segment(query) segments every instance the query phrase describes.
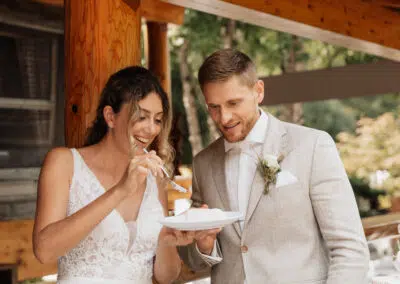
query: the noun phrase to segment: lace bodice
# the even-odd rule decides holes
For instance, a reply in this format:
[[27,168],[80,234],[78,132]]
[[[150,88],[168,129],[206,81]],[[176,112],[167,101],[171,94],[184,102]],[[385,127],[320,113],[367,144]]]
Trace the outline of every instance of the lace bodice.
[[[99,223],[87,237],[65,255],[58,259],[58,275],[59,283],[68,283],[61,280],[66,279],[76,279],[70,283],[77,283],[77,278],[96,279],[100,281],[92,283],[150,283],[153,271],[153,258],[155,254],[158,236],[161,226],[158,221],[163,215],[163,210],[158,198],[157,184],[153,175],[149,174],[146,188],[136,222],[125,222],[121,215],[115,209]],[[87,166],[76,149],[72,149],[74,164],[74,171],[70,189],[69,202],[67,212],[68,216],[74,213],[96,199],[106,191],[91,170]]]

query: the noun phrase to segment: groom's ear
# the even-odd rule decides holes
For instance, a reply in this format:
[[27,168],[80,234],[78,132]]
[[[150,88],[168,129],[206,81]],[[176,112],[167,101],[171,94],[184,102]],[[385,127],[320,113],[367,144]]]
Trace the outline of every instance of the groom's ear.
[[257,101],[259,104],[263,101],[264,97],[264,82],[261,80],[257,80],[256,84],[255,85],[255,90],[257,94]]

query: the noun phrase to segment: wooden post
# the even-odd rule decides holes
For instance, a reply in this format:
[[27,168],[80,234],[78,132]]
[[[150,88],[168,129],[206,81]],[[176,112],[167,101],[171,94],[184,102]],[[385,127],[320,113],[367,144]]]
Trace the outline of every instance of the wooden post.
[[148,44],[148,67],[159,79],[164,90],[170,95],[171,91],[171,86],[169,58],[169,53],[167,31],[168,28],[166,23],[147,21],[148,39],[147,46]]
[[106,1],[88,0],[65,0],[65,97],[66,101],[65,110],[65,124],[66,146],[71,147],[81,147],[84,143],[87,129],[91,124],[95,116],[96,109],[101,91],[110,75],[123,67],[140,63],[140,27],[141,21],[139,0],[110,0]]

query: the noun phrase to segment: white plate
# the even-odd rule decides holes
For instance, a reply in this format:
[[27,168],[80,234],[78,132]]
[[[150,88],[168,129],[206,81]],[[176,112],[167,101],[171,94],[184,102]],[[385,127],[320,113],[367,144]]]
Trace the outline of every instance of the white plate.
[[227,225],[231,224],[244,218],[243,214],[239,212],[227,211],[222,211],[219,209],[190,209],[190,210],[181,215],[176,216],[166,217],[160,220],[160,223],[165,226],[179,230],[204,230],[208,229],[221,228]]

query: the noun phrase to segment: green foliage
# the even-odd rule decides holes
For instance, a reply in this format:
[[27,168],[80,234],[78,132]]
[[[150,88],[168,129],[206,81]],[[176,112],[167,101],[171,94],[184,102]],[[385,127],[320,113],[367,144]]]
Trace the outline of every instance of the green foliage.
[[368,117],[375,118],[384,113],[389,112],[395,113],[399,111],[400,101],[400,93],[395,94],[385,94],[376,96],[351,98],[342,100],[342,104],[352,109],[357,119],[364,117]]
[[334,100],[329,100],[327,101],[322,101],[305,103],[303,104],[304,116],[304,125],[310,127],[326,131],[333,137],[336,137],[337,134],[343,131],[354,131],[356,124],[356,120],[355,116],[353,112],[350,108],[343,105],[340,101]]
[[382,171],[387,174],[386,179],[376,186],[396,196],[400,195],[400,119],[392,113],[386,113],[374,119],[370,118],[363,118],[358,121],[355,133],[347,132],[343,132],[338,135],[338,147],[346,169],[349,174],[359,178],[369,180],[372,175],[376,175],[378,171]]

